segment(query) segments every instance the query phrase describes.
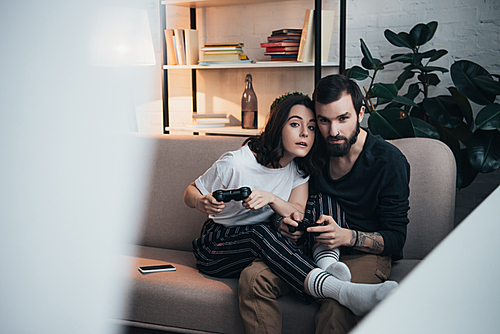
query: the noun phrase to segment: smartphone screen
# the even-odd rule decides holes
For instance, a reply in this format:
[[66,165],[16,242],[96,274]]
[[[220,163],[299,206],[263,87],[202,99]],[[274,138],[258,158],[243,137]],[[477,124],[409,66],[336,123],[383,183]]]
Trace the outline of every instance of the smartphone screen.
[[160,265],[146,266],[142,266],[137,269],[142,273],[151,273],[156,272],[171,271],[175,271],[176,269],[173,265],[169,264],[165,264],[167,265]]

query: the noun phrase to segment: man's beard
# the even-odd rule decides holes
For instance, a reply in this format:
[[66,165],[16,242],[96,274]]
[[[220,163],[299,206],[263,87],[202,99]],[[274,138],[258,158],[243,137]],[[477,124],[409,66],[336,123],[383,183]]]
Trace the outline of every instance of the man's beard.
[[[344,156],[350,152],[351,146],[355,144],[360,131],[360,124],[361,123],[357,122],[355,131],[350,138],[348,138],[341,136],[328,136],[326,139],[326,149],[330,156],[336,157],[340,157]],[[343,140],[343,143],[339,144],[334,144],[330,143],[330,140]]]

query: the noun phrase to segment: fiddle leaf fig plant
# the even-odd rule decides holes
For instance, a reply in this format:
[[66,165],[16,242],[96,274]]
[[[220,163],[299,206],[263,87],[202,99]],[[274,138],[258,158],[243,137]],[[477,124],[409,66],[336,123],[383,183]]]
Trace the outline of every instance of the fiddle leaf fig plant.
[[[369,114],[368,125],[371,132],[380,135],[386,139],[393,139],[409,137],[420,137],[438,139],[447,144],[454,153],[457,164],[457,188],[465,188],[474,180],[478,173],[487,173],[500,168],[500,104],[495,101],[500,93],[500,76],[489,72],[478,64],[465,60],[456,61],[449,69],[431,64],[449,53],[446,49],[421,50],[423,46],[431,40],[437,31],[438,23],[434,21],[426,24],[420,22],[409,31],[396,33],[388,29],[384,33],[385,38],[395,47],[408,49],[407,53],[396,53],[385,62],[373,57],[366,43],[360,39],[362,57],[361,66],[354,66],[346,70],[345,75],[359,82],[370,78],[368,87],[363,87],[366,112]],[[388,65],[399,62],[405,66],[393,84],[376,82],[376,75]],[[454,87],[448,87],[449,95],[430,96],[430,90],[441,82],[440,75],[451,74]],[[480,109],[474,118],[474,110]],[[406,87],[406,92],[400,93]]]

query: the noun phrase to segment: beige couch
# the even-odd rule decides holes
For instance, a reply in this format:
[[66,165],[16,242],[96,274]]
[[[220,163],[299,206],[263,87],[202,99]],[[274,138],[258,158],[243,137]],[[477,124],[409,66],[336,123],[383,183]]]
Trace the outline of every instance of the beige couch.
[[[186,187],[207,169],[224,152],[240,147],[244,139],[240,137],[163,135],[155,137],[138,137],[138,140],[148,141],[154,157],[148,198],[139,243],[134,254],[130,254],[133,264],[130,270],[132,281],[126,304],[126,313],[120,321],[127,326],[129,333],[137,333],[146,328],[178,333],[244,333],[244,327],[238,311],[237,279],[221,279],[209,277],[199,272],[195,267],[195,258],[191,251],[191,241],[198,236],[206,216],[194,209],[188,208],[183,201],[183,193]],[[406,156],[411,166],[409,225],[403,260],[394,263],[390,279],[400,281],[453,229],[455,196],[455,161],[451,152],[442,142],[428,139],[402,139],[392,141]],[[283,312],[283,333],[314,333],[314,315],[318,307],[316,303],[307,305],[295,296],[291,294],[280,299]],[[176,265],[177,271],[142,275],[136,266],[169,263]]]

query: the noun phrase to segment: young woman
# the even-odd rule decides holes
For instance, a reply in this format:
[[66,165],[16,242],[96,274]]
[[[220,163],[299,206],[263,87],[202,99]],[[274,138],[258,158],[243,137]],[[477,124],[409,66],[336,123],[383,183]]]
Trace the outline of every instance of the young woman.
[[[287,217],[294,211],[304,212],[308,194],[308,183],[309,175],[314,169],[310,153],[314,146],[316,127],[312,101],[306,96],[293,94],[284,98],[272,108],[265,129],[261,135],[248,139],[240,149],[223,154],[206,172],[187,187],[183,198],[187,205],[209,215],[202,229],[200,237],[193,241],[193,249],[199,270],[208,275],[219,277],[238,277],[241,271],[258,257],[263,261],[301,297],[305,293],[318,297],[340,298],[329,293],[330,285],[324,283],[327,278],[332,278],[344,287],[350,279],[350,274],[346,265],[338,262],[338,250],[321,249],[321,259],[336,254],[330,257],[334,261],[321,261],[326,268],[320,269],[314,261],[305,256],[300,248],[293,242],[271,227],[267,222],[274,213]],[[244,186],[249,187],[252,191],[248,198],[242,201],[218,202],[212,195],[213,191],[221,189],[236,189]],[[284,235],[291,236],[285,229],[280,229]]]

